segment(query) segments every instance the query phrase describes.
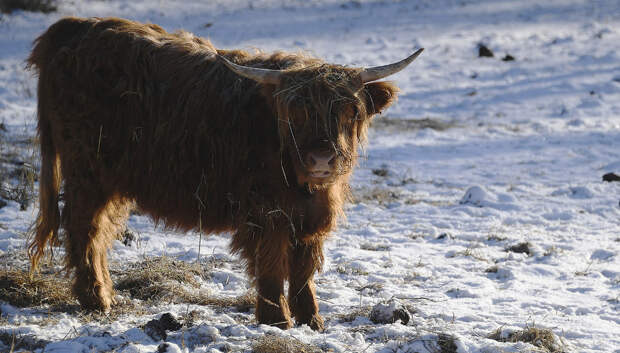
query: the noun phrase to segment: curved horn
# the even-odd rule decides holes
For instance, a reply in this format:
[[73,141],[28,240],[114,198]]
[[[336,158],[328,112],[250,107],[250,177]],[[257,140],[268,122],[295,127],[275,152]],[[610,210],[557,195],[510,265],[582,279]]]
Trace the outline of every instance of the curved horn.
[[384,78],[388,76],[396,73],[402,70],[407,66],[421,54],[424,49],[425,48],[421,48],[411,55],[405,59],[398,62],[387,65],[374,67],[366,69],[360,73],[360,77],[363,83],[374,81]]
[[239,75],[255,81],[259,83],[268,84],[272,84],[276,85],[280,83],[282,71],[276,70],[266,69],[249,67],[236,64],[230,61],[221,55],[216,56],[232,71]]

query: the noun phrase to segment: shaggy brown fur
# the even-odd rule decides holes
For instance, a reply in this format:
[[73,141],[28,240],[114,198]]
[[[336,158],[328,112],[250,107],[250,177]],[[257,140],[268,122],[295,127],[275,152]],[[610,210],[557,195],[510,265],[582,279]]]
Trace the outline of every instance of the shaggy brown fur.
[[[247,262],[247,272],[254,281],[258,292],[256,315],[258,322],[290,328],[292,315],[298,323],[322,330],[324,322],[318,313],[313,276],[323,263],[322,242],[335,225],[348,193],[348,179],[356,160],[357,145],[365,139],[369,118],[394,102],[397,90],[391,83],[379,82],[362,85],[358,75],[361,70],[328,64],[296,53],[250,54],[240,50],[216,50],[210,42],[186,32],[168,33],[158,26],[114,18],[100,19],[65,18],[53,25],[37,39],[28,63],[39,72],[38,101],[38,129],[41,145],[40,209],[35,236],[30,248],[32,270],[36,269],[46,246],[59,244],[59,227],[65,229],[66,268],[75,271],[73,291],[84,307],[108,310],[113,301],[113,290],[107,267],[107,248],[126,221],[133,204],[169,228],[210,232],[234,231],[230,248]],[[262,85],[236,75],[215,58],[217,53],[240,65],[286,70],[280,85]],[[303,160],[311,151],[330,151],[335,154],[332,178],[312,179]],[[59,191],[64,180],[64,207],[59,211]],[[284,280],[289,280],[288,300],[284,295]]]

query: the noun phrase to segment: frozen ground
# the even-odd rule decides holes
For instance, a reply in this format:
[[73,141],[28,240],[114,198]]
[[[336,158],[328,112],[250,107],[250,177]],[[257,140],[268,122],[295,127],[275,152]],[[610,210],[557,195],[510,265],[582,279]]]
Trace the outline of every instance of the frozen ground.
[[[23,142],[34,135],[36,80],[22,68],[33,38],[63,15],[119,16],[157,23],[170,30],[182,28],[211,39],[217,47],[307,51],[335,63],[351,65],[379,65],[404,57],[419,46],[427,49],[411,67],[392,78],[402,90],[398,103],[375,122],[365,154],[353,180],[355,202],[347,206],[347,219],[326,245],[327,265],[317,279],[320,310],[328,322],[324,334],[302,327],[286,331],[254,324],[252,313],[237,312],[234,308],[162,303],[146,308],[146,313],[121,315],[114,320],[89,321],[78,315],[1,305],[0,330],[41,343],[46,352],[100,351],[153,352],[162,343],[147,336],[140,327],[167,311],[179,316],[194,309],[201,315],[193,325],[168,334],[168,352],[183,350],[199,352],[249,350],[259,337],[270,334],[335,352],[529,352],[544,349],[522,342],[500,342],[487,337],[500,327],[506,334],[530,327],[551,329],[562,350],[570,352],[620,352],[620,183],[602,182],[602,174],[620,171],[620,3],[614,0],[510,1],[473,0],[367,1],[223,0],[191,3],[183,1],[113,0],[105,1],[60,1],[58,12],[47,15],[19,12],[0,17],[0,135],[4,140],[2,168],[12,168],[5,154],[29,155]],[[198,235],[171,234],[155,228],[147,218],[133,215],[129,226],[140,238],[129,247],[117,242],[110,254],[114,267],[122,271],[128,263],[162,255],[195,262],[198,252]],[[234,259],[227,252],[228,236],[212,235],[202,238],[202,262],[217,261],[208,281],[201,281],[201,290],[224,297],[242,296],[250,286]],[[0,210],[0,254],[6,268],[26,244],[24,234],[36,215],[36,203],[22,212],[18,203],[11,201]],[[374,305],[397,297],[412,313],[408,324],[373,324],[367,314]],[[478,58],[478,43],[485,43],[496,55],[492,58]],[[507,53],[517,60],[501,61]],[[456,346],[445,344],[447,334]]]

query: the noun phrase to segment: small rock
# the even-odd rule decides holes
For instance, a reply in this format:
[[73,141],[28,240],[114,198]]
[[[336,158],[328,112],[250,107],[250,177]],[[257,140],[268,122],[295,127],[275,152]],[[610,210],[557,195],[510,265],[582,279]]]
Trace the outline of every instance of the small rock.
[[486,46],[484,44],[480,43],[479,45],[478,43],[479,53],[479,57],[494,57],[494,55],[492,51]]
[[132,245],[136,240],[136,235],[128,229],[125,229],[125,230],[121,236],[122,240],[122,243],[126,246],[131,247]]
[[170,313],[164,313],[160,318],[159,320],[161,325],[165,330],[174,331],[180,330],[182,326],[176,318]]
[[524,242],[511,246],[505,250],[508,251],[518,253],[524,253],[530,256],[532,252],[531,249],[531,244],[528,242]]
[[6,206],[7,206],[7,202],[2,199],[0,199],[0,209],[1,209]]
[[454,236],[446,232],[442,233],[435,239],[441,240],[444,239],[454,239]]
[[381,303],[376,304],[373,308],[370,314],[370,319],[372,322],[377,324],[382,323],[393,323],[400,319],[401,324],[406,325],[410,319],[410,315],[406,308],[396,299],[392,299],[387,302]]
[[515,59],[512,55],[508,54],[506,54],[502,59],[502,61],[514,61]]
[[373,169],[372,172],[375,175],[382,177],[384,177],[388,175],[388,170],[384,168],[379,168],[377,169]]
[[144,332],[154,340],[157,341],[162,340],[166,340],[167,336],[166,330],[173,331],[179,330],[182,326],[178,321],[172,314],[168,313],[164,313],[159,319],[154,319],[150,321],[146,324],[144,328]]
[[608,173],[604,175],[603,174],[602,180],[608,182],[620,181],[620,176],[614,173]]
[[165,330],[160,326],[159,320],[155,319],[154,319],[146,323],[144,328],[144,332],[155,341],[159,341],[164,340],[167,338],[167,334]]

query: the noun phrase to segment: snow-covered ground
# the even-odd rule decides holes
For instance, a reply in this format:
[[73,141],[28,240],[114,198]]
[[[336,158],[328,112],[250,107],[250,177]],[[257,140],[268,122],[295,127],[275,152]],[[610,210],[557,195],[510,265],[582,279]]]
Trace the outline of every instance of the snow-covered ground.
[[[452,336],[458,352],[531,352],[541,348],[522,342],[500,342],[487,337],[499,328],[508,333],[530,327],[551,329],[565,352],[620,352],[620,183],[600,179],[607,172],[620,173],[620,3],[616,0],[501,0],[338,1],[334,0],[221,0],[205,2],[142,0],[60,1],[58,11],[50,14],[18,12],[0,17],[0,133],[6,141],[35,135],[36,79],[23,67],[33,39],[61,16],[118,16],[156,23],[169,30],[182,28],[208,38],[218,47],[310,52],[331,62],[361,67],[383,64],[405,57],[418,47],[426,47],[424,54],[406,70],[390,78],[402,88],[399,101],[375,122],[364,157],[353,177],[355,202],[346,207],[347,219],[326,244],[326,266],[317,279],[320,310],[326,319],[326,332],[317,333],[304,326],[285,331],[255,324],[252,316],[206,306],[160,303],[141,315],[122,315],[114,322],[86,322],[77,315],[39,311],[0,304],[0,331],[50,341],[44,352],[153,352],[162,342],[150,338],[139,327],[167,311],[179,316],[195,309],[202,315],[194,325],[168,334],[168,351],[248,351],[257,338],[270,333],[334,352],[416,352],[451,351],[440,337]],[[148,218],[132,215],[129,226],[140,238],[129,247],[117,242],[109,254],[114,267],[162,254],[190,262],[198,256],[198,235],[170,233],[154,227]],[[201,289],[225,297],[244,295],[250,285],[229,251],[227,235],[210,235],[202,238],[202,261],[222,260]],[[0,255],[22,254],[26,241],[24,234],[36,215],[36,202],[23,212],[17,202],[9,201],[0,211]],[[396,298],[412,312],[408,323],[374,324],[366,314],[375,304]],[[492,58],[478,58],[478,43],[486,44],[496,55]],[[422,121],[442,128],[419,128]],[[527,253],[507,249],[519,244]],[[515,61],[501,60],[509,53]]]

